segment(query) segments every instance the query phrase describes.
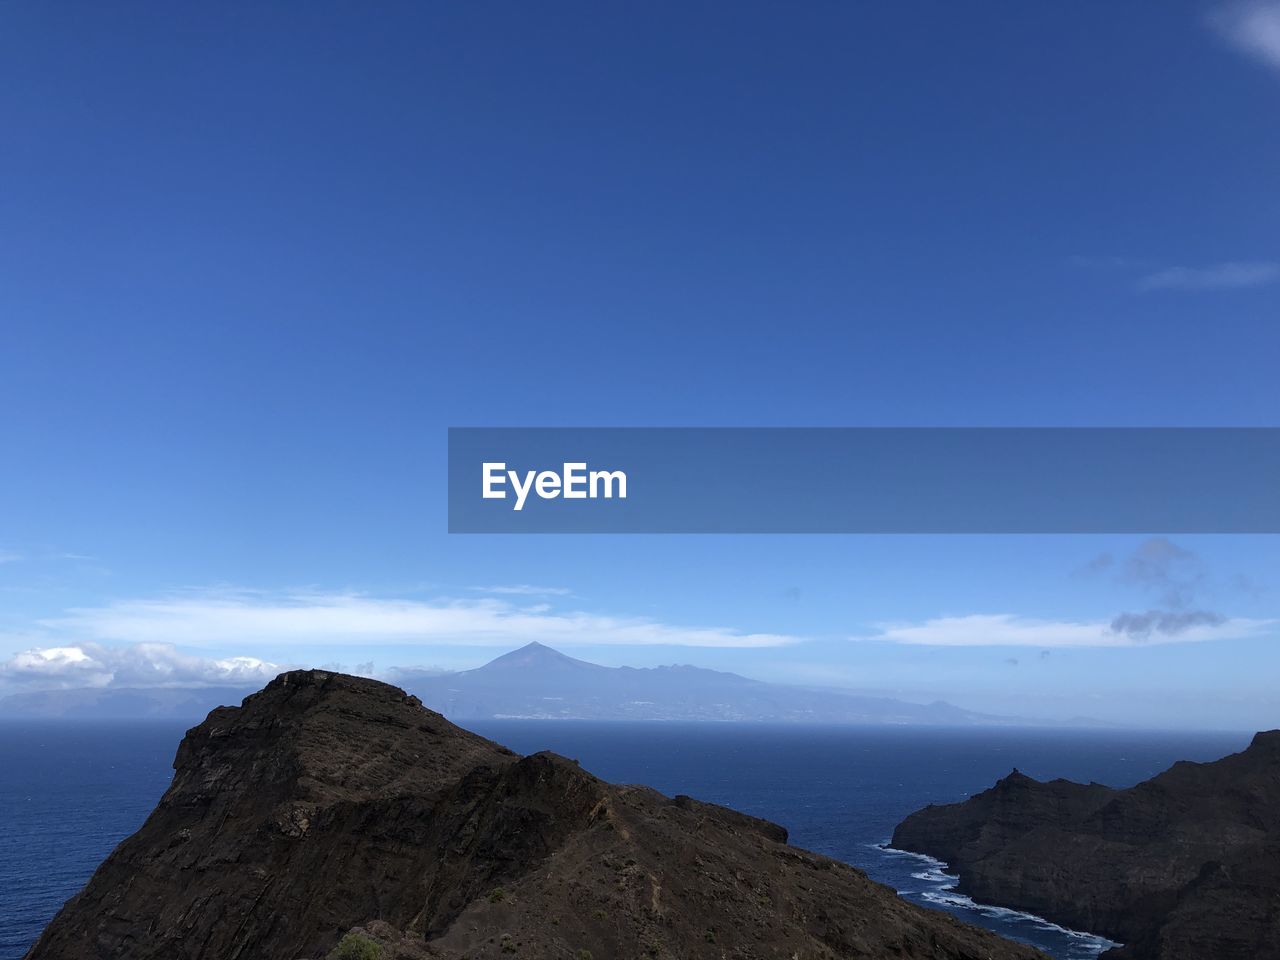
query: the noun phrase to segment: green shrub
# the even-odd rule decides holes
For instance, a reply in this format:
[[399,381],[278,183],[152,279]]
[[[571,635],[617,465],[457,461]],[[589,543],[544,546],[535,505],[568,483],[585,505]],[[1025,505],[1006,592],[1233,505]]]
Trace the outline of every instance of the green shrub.
[[381,960],[383,953],[381,945],[369,938],[354,932],[350,932],[344,936],[337,946],[329,955],[328,960]]
[[502,902],[505,897],[505,890],[501,887],[496,887],[488,894],[488,901],[494,904]]

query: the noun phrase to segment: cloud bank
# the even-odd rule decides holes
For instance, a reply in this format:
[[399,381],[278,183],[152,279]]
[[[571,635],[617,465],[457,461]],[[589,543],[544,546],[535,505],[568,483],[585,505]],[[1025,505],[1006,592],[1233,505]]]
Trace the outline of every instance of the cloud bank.
[[1241,618],[1228,619],[1201,612],[1185,614],[1151,611],[1146,614],[1122,614],[1111,621],[1061,621],[1037,619],[1008,614],[980,614],[935,618],[917,623],[880,624],[878,633],[853,639],[885,641],[902,644],[954,647],[1015,646],[1043,648],[1148,646],[1162,643],[1234,640],[1258,636],[1276,628],[1279,621]]
[[1176,638],[1195,627],[1217,627],[1227,623],[1228,617],[1199,605],[1200,596],[1211,592],[1208,570],[1196,554],[1163,536],[1145,539],[1130,555],[1118,559],[1107,552],[1096,557],[1081,570],[1085,576],[1113,572],[1117,582],[1140,590],[1161,605],[1142,612],[1124,612],[1111,619],[1111,630],[1141,642],[1161,637]]
[[1135,639],[1146,640],[1157,634],[1174,637],[1198,626],[1219,626],[1227,621],[1221,614],[1205,610],[1170,611],[1153,609],[1142,613],[1122,613],[1111,621],[1111,631],[1127,634]]
[[1138,281],[1138,289],[1145,292],[1164,291],[1206,291],[1242,289],[1270,284],[1280,279],[1280,263],[1269,261],[1240,261],[1223,263],[1202,267],[1175,266],[1149,274]]
[[414,643],[487,646],[517,646],[533,640],[560,646],[617,644],[739,648],[772,647],[794,643],[800,638],[780,634],[744,632],[724,627],[696,627],[673,625],[645,618],[612,616],[578,611],[558,612],[544,605],[530,607],[495,598],[426,601],[380,598],[348,594],[303,594],[281,595],[209,593],[158,599],[122,601],[99,607],[73,609],[61,617],[40,621],[40,626],[60,638],[137,643],[169,643],[204,647],[265,642],[277,644]]
[[533,596],[541,597],[550,596],[572,596],[572,591],[567,588],[538,586],[529,584],[515,584],[513,585],[479,586],[471,587],[471,590],[480,593],[498,595]]
[[1123,577],[1126,582],[1161,593],[1167,603],[1176,605],[1188,602],[1196,589],[1205,581],[1205,571],[1199,558],[1191,551],[1178,545],[1166,537],[1153,537],[1145,540],[1124,560]]
[[872,639],[904,644],[943,646],[1022,646],[1043,648],[1042,656],[1054,647],[1118,647],[1244,639],[1280,631],[1280,619],[1231,618],[1202,606],[1212,592],[1209,572],[1198,555],[1163,536],[1146,538],[1128,554],[1103,553],[1091,559],[1075,575],[1086,577],[1105,576],[1144,595],[1149,608],[1140,612],[1121,612],[1107,621],[1075,621],[1038,619],[1005,613],[939,617],[915,623],[886,623],[878,625],[880,633],[856,639]]
[[1210,17],[1210,22],[1222,37],[1242,52],[1268,66],[1280,70],[1280,3],[1275,0],[1244,0],[1220,6]]
[[38,648],[19,653],[0,665],[0,680],[16,685],[58,688],[150,687],[261,686],[287,668],[252,657],[207,658],[179,652],[173,644],[150,642],[115,648],[85,641],[75,645]]

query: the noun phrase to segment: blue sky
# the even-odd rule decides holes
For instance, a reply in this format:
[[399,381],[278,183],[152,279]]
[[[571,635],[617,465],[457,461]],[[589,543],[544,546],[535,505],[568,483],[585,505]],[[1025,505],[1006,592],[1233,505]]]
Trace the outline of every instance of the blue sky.
[[[767,678],[843,685],[1026,715],[1090,715],[1137,723],[1256,727],[1279,723],[1275,537],[449,537],[445,532],[445,429],[451,425],[1274,425],[1279,404],[1280,5],[1174,2],[1157,5],[859,4],[625,5],[393,5],[377,15],[343,3],[187,9],[157,4],[6,7],[0,30],[0,404],[0,685],[209,681],[253,657],[277,664],[468,667],[535,637],[604,663],[693,662]],[[1105,628],[1121,613],[1209,611],[1216,624],[1115,644]],[[1132,573],[1155,555],[1184,590]]]

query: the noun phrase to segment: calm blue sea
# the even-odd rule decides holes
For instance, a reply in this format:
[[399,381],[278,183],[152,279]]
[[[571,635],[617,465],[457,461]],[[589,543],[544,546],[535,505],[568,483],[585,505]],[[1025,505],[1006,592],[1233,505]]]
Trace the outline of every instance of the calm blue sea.
[[[898,820],[929,802],[954,802],[983,789],[1015,767],[1038,779],[1060,777],[1125,786],[1149,777],[1179,759],[1210,760],[1245,747],[1249,734],[1171,734],[1100,731],[886,729],[702,724],[621,724],[511,721],[472,724],[473,729],[524,753],[547,748],[579,760],[587,769],[609,780],[648,784],[667,794],[685,793],[786,824],[794,844],[850,862],[909,898],[1040,947],[1061,960],[1089,960],[1106,945],[1100,940],[1009,911],[980,907],[953,893],[939,863],[882,849]],[[169,782],[172,757],[185,726],[163,723],[130,724],[0,723],[0,960],[17,960],[63,901],[76,892],[113,846],[139,826]]]

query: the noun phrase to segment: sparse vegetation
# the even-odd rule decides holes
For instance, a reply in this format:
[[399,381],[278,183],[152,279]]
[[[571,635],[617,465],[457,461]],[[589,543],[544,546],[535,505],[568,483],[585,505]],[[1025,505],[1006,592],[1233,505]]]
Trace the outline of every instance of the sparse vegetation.
[[590,950],[584,949],[578,949],[576,956],[576,960],[593,960],[593,956]]
[[349,932],[342,939],[337,946],[328,956],[327,960],[381,960],[383,953],[381,945],[372,939],[355,932]]
[[488,894],[488,901],[494,904],[502,902],[505,898],[506,894],[502,887],[496,887]]

